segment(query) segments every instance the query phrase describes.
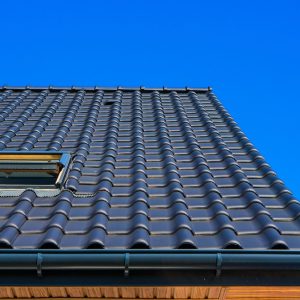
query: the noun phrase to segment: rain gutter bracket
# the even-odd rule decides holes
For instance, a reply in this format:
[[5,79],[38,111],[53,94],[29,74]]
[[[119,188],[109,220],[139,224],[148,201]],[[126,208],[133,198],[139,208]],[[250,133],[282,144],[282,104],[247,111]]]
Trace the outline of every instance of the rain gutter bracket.
[[42,271],[42,267],[43,257],[41,253],[38,253],[37,256],[37,260],[36,262],[37,266],[36,264],[37,270],[37,276],[39,277],[43,277]]
[[222,255],[221,253],[217,253],[216,260],[216,277],[220,277],[221,276],[222,268]]
[[124,261],[124,277],[129,277],[129,267],[130,259],[130,255],[127,251],[125,254]]

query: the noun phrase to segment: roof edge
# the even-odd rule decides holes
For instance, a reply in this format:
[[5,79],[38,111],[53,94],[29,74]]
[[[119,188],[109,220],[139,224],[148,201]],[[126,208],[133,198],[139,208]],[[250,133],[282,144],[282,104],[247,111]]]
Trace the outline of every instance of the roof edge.
[[25,89],[39,91],[45,90],[56,91],[64,90],[73,91],[77,91],[81,90],[90,91],[102,90],[107,91],[113,91],[117,90],[124,91],[138,91],[136,90],[145,91],[156,91],[167,92],[171,91],[182,92],[192,91],[201,92],[207,92],[213,89],[210,87],[202,88],[184,87],[180,88],[176,87],[168,87],[164,86],[155,88],[156,87],[146,87],[142,86],[136,87],[127,87],[117,86],[113,87],[95,86],[50,86],[52,85],[46,86],[16,86],[2,85],[0,87],[0,91],[7,90],[12,90],[16,91]]

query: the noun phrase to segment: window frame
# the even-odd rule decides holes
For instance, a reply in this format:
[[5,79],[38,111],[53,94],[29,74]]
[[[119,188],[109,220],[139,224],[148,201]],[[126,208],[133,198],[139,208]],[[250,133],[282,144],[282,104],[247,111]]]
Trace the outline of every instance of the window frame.
[[[55,183],[48,184],[16,183],[9,184],[8,182],[4,183],[0,183],[0,190],[15,190],[27,188],[36,189],[62,189],[68,172],[71,161],[71,156],[68,152],[54,151],[0,151],[0,173],[12,173],[21,172],[28,173],[32,172],[33,176],[32,177],[37,179],[39,177],[34,173],[43,172],[47,173],[51,170],[55,167],[55,165],[59,168],[56,175],[55,179]],[[28,180],[29,176],[24,176],[24,181]],[[15,167],[10,168],[6,166],[12,165],[12,167],[15,162]],[[49,164],[49,168],[47,170],[47,164]],[[6,180],[9,181],[9,175]],[[15,178],[13,175],[11,178]],[[50,168],[50,163],[52,168]]]

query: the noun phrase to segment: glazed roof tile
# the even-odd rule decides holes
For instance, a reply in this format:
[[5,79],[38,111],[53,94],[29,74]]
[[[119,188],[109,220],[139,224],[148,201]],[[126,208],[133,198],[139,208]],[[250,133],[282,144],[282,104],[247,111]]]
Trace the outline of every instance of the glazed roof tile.
[[63,249],[96,248],[120,249],[135,248],[187,248],[210,249],[232,248],[251,249],[300,249],[300,204],[273,171],[243,133],[210,89],[186,89],[109,88],[1,87],[0,92],[0,150],[27,151],[65,151],[72,154],[72,163],[63,189],[58,195],[51,197],[37,195],[33,190],[27,190],[17,197],[0,197],[0,248],[59,248]]

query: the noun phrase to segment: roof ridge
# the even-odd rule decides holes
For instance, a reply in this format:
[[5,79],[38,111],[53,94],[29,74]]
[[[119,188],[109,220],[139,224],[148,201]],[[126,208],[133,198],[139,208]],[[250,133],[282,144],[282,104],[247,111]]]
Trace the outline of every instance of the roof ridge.
[[0,90],[22,90],[26,89],[31,90],[51,90],[55,91],[60,90],[64,90],[77,91],[82,90],[93,91],[97,90],[112,91],[118,90],[123,91],[157,91],[170,92],[168,91],[185,92],[189,91],[206,92],[213,90],[211,87],[187,87],[189,86],[183,87],[168,87],[164,86],[160,87],[146,87],[142,86],[134,87],[129,87],[117,86],[113,87],[105,86],[51,86],[53,85],[45,86],[32,86],[28,85],[24,86],[17,86],[1,85]]

